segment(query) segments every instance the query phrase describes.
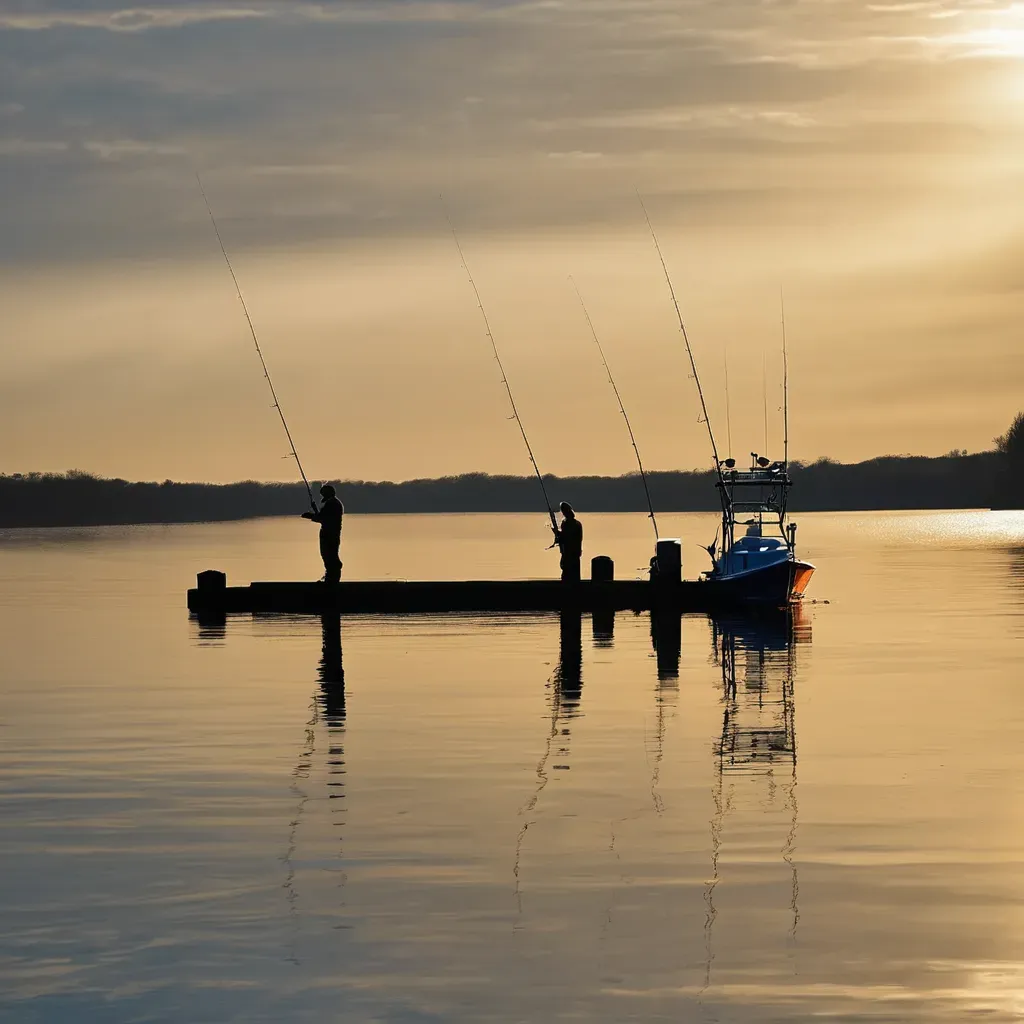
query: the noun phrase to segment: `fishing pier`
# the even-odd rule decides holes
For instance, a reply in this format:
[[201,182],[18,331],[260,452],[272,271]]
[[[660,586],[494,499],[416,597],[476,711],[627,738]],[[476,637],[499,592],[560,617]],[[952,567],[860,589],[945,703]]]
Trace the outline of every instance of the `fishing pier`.
[[227,586],[224,574],[212,570],[199,574],[196,587],[188,591],[188,609],[195,614],[268,613],[318,614],[329,611],[344,614],[405,614],[474,612],[643,611],[662,608],[690,612],[706,611],[720,603],[714,585],[699,581],[682,581],[664,586],[647,580],[580,581],[573,583],[543,579],[496,581],[345,581],[335,584],[299,582],[254,582],[246,586]]
[[712,579],[682,580],[679,541],[663,538],[658,545],[659,574],[647,579],[614,580],[614,563],[605,555],[591,559],[591,578],[572,582],[553,579],[425,581],[386,580],[344,581],[336,583],[310,582],[253,582],[246,586],[228,586],[226,573],[209,569],[198,574],[196,587],[187,592],[188,611],[198,615],[220,615],[229,613],[358,614],[398,615],[423,613],[580,612],[648,611],[705,612],[751,604],[784,606],[786,589],[778,588],[779,599]]

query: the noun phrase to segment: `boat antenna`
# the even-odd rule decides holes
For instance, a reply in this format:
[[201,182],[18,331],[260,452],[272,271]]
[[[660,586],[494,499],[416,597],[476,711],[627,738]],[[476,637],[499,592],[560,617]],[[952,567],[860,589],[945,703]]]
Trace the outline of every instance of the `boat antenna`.
[[707,428],[716,471],[721,481],[722,475],[718,452],[702,388],[697,371],[694,357],[671,278],[651,220],[641,194],[637,190],[637,196],[646,219],[669,289],[691,366],[692,375],[696,385],[701,406],[703,421]]
[[255,330],[253,322],[242,294],[238,281],[199,174],[196,172],[196,178],[208,212],[225,261],[227,265],[246,319],[264,374],[273,398],[273,408],[277,410],[290,447],[290,453],[298,468],[308,494],[310,505],[315,511],[316,507],[311,487],[304,471],[281,406]]
[[727,453],[728,457],[732,457],[731,419],[729,385],[728,366],[727,347],[723,347],[723,352],[725,383],[726,415],[727,417]]
[[519,413],[510,387],[478,288],[469,267],[453,223],[442,195],[441,200],[443,210],[457,248],[462,265],[466,272],[484,322],[486,336],[489,340],[501,374],[501,378],[506,390],[513,416],[517,424],[542,491],[552,530],[558,535],[558,526],[545,485]]
[[767,391],[767,378],[766,353],[763,349],[762,356],[762,374],[763,396],[764,422],[764,444],[763,453],[767,456],[768,448],[768,414]]
[[630,439],[636,458],[649,509],[649,515],[655,534],[656,542],[659,538],[659,534],[645,470],[644,469],[636,440],[622,400],[608,363],[601,343],[575,279],[570,275],[569,279],[578,297],[593,338],[598,348],[602,361],[628,431]]
[[781,323],[782,329],[783,369],[783,397],[784,457],[783,462],[788,472],[788,446],[789,442],[788,423],[788,355],[786,339],[784,302],[784,296],[780,286]]

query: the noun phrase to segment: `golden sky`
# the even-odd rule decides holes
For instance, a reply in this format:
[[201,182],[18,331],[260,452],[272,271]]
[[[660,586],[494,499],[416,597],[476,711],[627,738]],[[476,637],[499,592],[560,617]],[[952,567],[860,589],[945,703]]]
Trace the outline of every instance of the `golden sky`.
[[446,196],[542,471],[562,474],[630,472],[634,465],[626,433],[568,276],[574,275],[604,345],[649,469],[706,466],[707,444],[670,297],[634,191],[643,192],[679,296],[721,448],[763,451],[767,404],[770,455],[781,454],[780,288],[785,291],[791,386],[791,456],[852,461],[883,454],[986,449],[1024,403],[1024,4],[980,0],[859,3],[848,0],[410,0],[159,3],[129,8],[112,0],[9,0],[0,10],[0,436],[0,472],[77,468],[136,479],[293,479],[296,473],[194,177],[201,171],[309,477],[398,479],[474,470],[526,473],[530,468],[438,197]]

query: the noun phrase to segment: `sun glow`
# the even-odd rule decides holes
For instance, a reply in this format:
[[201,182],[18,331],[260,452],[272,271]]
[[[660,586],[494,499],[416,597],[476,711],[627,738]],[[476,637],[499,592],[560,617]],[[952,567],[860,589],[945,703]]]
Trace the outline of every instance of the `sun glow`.
[[965,33],[962,40],[971,53],[978,56],[1011,57],[1024,58],[1024,4],[1014,4],[1006,8],[995,12],[985,19],[987,23]]

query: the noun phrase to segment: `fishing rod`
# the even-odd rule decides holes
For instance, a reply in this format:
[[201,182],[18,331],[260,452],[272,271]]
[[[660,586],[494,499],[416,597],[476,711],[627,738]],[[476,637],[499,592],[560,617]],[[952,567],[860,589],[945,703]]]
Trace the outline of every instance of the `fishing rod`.
[[788,423],[788,356],[786,338],[784,302],[784,295],[780,287],[780,297],[783,355],[783,407],[784,443],[784,464],[788,474],[788,446],[789,442]]
[[706,425],[712,450],[716,472],[721,483],[722,473],[718,452],[702,388],[697,371],[694,357],[671,278],[656,234],[642,197],[637,190],[637,195],[659,257],[677,316],[678,323],[682,334],[697,389],[703,416],[703,421]]
[[507,394],[512,411],[528,453],[529,458],[541,488],[553,532],[558,536],[558,526],[545,485],[519,413],[510,387],[478,288],[469,267],[454,226],[442,196],[441,199],[442,207],[458,251],[463,268],[466,272],[483,319],[486,335],[490,342]]
[[725,383],[726,414],[727,422],[727,456],[732,457],[731,420],[731,414],[729,384],[728,365],[727,348],[723,348],[724,375]]
[[570,275],[570,280],[578,297],[594,340],[598,348],[602,361],[628,431],[637,462],[649,508],[649,516],[655,533],[656,541],[660,538],[647,479],[633,431],[621,397],[615,382],[599,338],[579,289],[574,278]]
[[311,487],[304,471],[276,392],[249,312],[241,291],[238,281],[200,177],[197,172],[196,177],[223,256],[228,268],[246,319],[262,368],[273,398],[273,406],[277,411],[289,443],[291,456],[297,465],[308,495],[311,508],[317,511]]
[[768,411],[767,388],[767,362],[766,353],[763,349],[762,356],[762,373],[763,395],[764,423],[764,446],[762,450],[765,455],[768,451]]

